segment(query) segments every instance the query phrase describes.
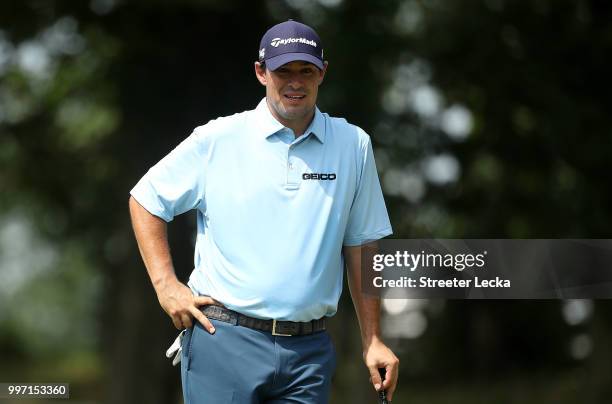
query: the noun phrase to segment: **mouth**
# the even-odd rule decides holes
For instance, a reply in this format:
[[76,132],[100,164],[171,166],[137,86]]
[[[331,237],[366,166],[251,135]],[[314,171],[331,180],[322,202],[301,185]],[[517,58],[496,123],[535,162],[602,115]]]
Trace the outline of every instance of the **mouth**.
[[304,94],[284,94],[284,98],[285,98],[293,102],[296,102],[301,100],[305,98],[307,96]]

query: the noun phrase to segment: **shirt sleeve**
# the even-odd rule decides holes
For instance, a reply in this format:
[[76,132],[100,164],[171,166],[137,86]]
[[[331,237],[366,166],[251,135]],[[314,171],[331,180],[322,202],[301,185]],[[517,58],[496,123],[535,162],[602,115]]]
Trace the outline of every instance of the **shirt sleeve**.
[[392,234],[392,229],[386,208],[377,172],[370,138],[366,135],[361,150],[362,156],[362,164],[361,173],[355,196],[350,210],[348,222],[344,238],[343,245],[348,246],[358,246],[384,237]]
[[192,209],[201,207],[204,203],[206,163],[207,157],[206,149],[198,134],[197,129],[193,133],[148,171],[133,188],[130,193],[146,210],[168,222],[178,215]]

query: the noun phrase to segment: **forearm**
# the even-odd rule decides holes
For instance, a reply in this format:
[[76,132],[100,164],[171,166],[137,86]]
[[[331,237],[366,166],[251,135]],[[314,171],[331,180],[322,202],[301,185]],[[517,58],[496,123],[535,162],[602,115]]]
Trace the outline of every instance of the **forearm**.
[[[398,377],[399,360],[383,342],[381,338],[380,323],[380,297],[363,294],[361,278],[361,248],[376,249],[376,244],[372,243],[359,247],[343,247],[343,253],[347,268],[349,288],[360,326],[363,349],[363,359],[370,373],[371,382],[377,391],[383,389],[387,391],[389,400],[392,400],[397,383]],[[383,367],[386,372],[386,380],[382,381],[379,371]]]
[[129,204],[133,228],[140,252],[149,276],[154,287],[157,293],[166,284],[177,280],[173,266],[167,236],[167,226],[164,220],[150,213],[143,207],[132,197],[130,197]]
[[151,214],[134,199],[130,196],[129,205],[133,228],[141,255],[161,306],[171,318],[175,327],[179,330],[192,327],[192,317],[196,318],[211,335],[215,330],[211,323],[197,307],[202,305],[215,304],[214,300],[206,296],[194,296],[189,287],[178,281],[173,266],[167,236],[167,226],[164,220]]
[[360,328],[362,341],[364,348],[369,346],[376,341],[380,341],[381,337],[380,326],[380,298],[378,297],[364,294],[362,290],[361,273],[361,247],[344,247],[343,252],[347,268],[347,275],[349,288],[352,300],[354,305]]
[[349,288],[358,319],[361,333],[362,344],[365,348],[373,343],[371,342],[380,341],[380,299],[376,297],[364,296],[361,292],[361,287],[356,285],[357,282],[351,282],[351,276],[349,276]]

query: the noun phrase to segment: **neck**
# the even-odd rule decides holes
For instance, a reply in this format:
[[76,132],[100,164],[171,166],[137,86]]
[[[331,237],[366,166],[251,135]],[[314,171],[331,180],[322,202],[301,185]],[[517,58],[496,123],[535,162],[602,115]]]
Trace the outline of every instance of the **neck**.
[[296,138],[302,135],[308,127],[314,118],[315,108],[314,108],[305,116],[301,118],[297,119],[286,119],[280,116],[275,110],[275,109],[268,104],[268,108],[274,118],[284,126],[292,130]]

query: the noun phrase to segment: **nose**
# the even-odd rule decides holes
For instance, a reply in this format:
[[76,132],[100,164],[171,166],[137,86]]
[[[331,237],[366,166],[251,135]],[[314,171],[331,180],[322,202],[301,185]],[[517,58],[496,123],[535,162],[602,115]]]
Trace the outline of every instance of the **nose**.
[[295,90],[299,89],[303,87],[303,84],[302,79],[299,73],[300,72],[294,72],[289,76],[288,83],[289,87],[290,87]]

